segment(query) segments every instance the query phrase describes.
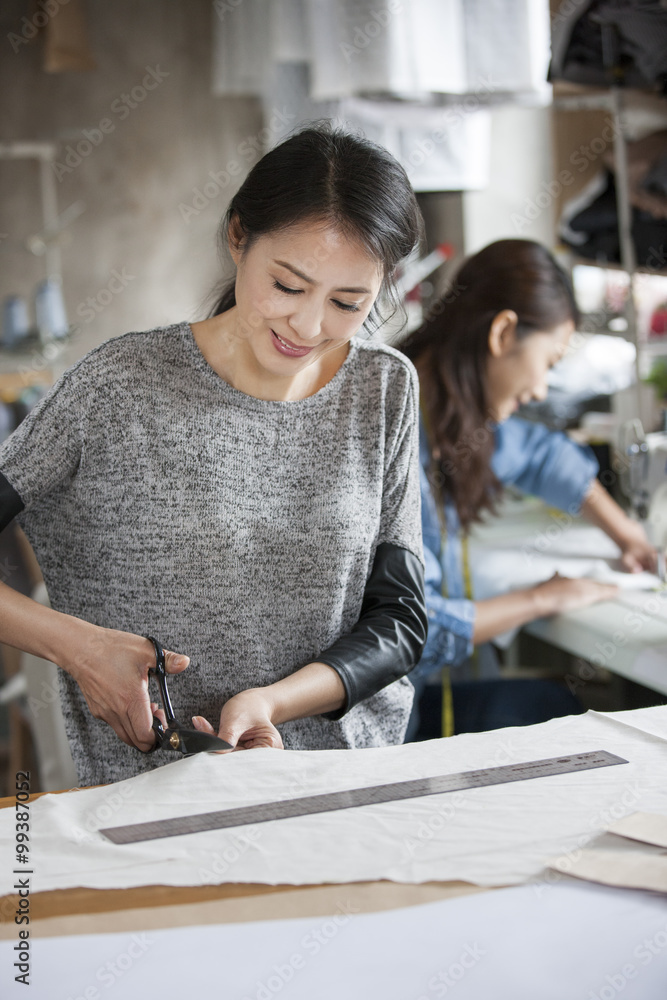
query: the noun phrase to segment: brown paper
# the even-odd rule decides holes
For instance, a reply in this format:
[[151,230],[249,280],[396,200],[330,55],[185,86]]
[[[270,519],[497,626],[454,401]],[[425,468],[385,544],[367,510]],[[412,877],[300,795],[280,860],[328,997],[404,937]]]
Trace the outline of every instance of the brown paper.
[[667,815],[643,812],[635,812],[617,822],[609,828],[609,832],[631,839],[667,849]]
[[568,856],[552,859],[547,863],[550,869],[581,879],[615,887],[648,890],[667,893],[667,857],[640,851],[618,851],[603,849],[591,849],[582,851],[576,860]]

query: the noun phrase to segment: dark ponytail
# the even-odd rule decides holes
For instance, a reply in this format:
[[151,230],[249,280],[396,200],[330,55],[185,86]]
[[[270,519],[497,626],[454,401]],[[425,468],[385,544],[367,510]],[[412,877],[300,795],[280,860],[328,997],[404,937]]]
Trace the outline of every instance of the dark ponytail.
[[[219,230],[220,250],[226,253],[231,224],[238,233],[245,253],[258,237],[304,222],[319,221],[331,224],[356,241],[382,266],[384,279],[382,288],[385,298],[392,298],[394,269],[419,245],[423,232],[423,223],[414,193],[404,170],[388,151],[367,139],[323,121],[308,125],[267,153],[252,169],[231,202]],[[217,315],[235,306],[235,280],[224,289],[211,315]],[[379,322],[375,309],[369,317],[371,328]]]

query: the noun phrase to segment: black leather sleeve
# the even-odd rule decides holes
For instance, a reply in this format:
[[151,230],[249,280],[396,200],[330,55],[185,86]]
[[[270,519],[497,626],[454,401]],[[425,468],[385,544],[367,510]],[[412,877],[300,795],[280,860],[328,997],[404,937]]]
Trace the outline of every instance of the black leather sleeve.
[[0,532],[13,520],[13,518],[24,509],[24,505],[19,495],[1,472],[0,475]]
[[418,662],[426,640],[427,624],[423,570],[420,561],[409,550],[390,543],[382,543],[377,548],[372,570],[365,589],[360,617],[355,627],[317,657],[318,662],[326,663],[337,671],[347,691],[345,708],[325,715],[328,719],[338,720],[355,705],[411,671]]

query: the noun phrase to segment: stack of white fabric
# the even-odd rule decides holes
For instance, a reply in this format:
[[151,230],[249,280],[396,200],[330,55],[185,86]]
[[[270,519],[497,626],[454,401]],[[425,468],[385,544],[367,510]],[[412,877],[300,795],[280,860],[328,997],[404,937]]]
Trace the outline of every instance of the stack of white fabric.
[[543,105],[550,101],[551,88],[546,82],[549,59],[549,8],[545,0],[382,0],[242,0],[217,0],[213,5],[214,40],[212,90],[219,95],[255,95],[262,99],[271,144],[286,136],[300,122],[322,118],[338,118],[385,146],[401,161],[417,191],[483,189],[489,183],[491,122],[487,107],[499,103]]

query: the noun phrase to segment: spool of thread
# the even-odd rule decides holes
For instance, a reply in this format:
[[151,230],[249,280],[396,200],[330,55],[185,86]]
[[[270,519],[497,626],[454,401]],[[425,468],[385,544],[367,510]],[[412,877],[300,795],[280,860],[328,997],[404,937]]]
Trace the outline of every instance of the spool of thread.
[[66,315],[61,286],[59,280],[55,278],[48,278],[38,285],[35,295],[35,307],[37,327],[41,342],[45,343],[54,339],[62,339],[67,335],[69,327]]
[[27,302],[23,297],[13,295],[5,298],[3,305],[2,338],[2,347],[13,348],[26,339],[30,331]]

